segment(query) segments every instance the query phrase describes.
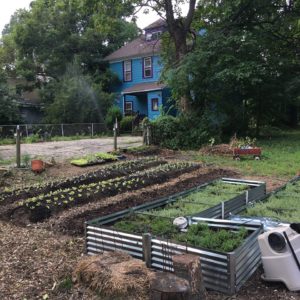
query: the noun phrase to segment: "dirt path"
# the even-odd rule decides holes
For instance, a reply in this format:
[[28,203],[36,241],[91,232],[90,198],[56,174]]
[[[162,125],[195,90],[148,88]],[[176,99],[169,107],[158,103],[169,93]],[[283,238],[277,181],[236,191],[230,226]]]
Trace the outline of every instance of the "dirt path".
[[[48,142],[28,144],[21,144],[21,155],[28,154],[32,157],[36,156],[40,156],[44,158],[49,158],[54,157],[56,161],[61,161],[69,158],[97,152],[105,152],[113,150],[113,138],[110,137],[108,138],[87,139],[70,141]],[[142,137],[123,136],[118,138],[118,147],[124,148],[131,146],[138,146],[142,144]],[[15,145],[5,145],[0,147],[0,155],[1,159],[9,160],[15,158]]]

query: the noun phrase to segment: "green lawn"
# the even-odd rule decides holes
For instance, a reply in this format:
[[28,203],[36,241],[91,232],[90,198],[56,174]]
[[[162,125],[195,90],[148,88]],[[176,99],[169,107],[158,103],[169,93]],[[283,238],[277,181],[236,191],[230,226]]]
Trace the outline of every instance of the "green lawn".
[[279,178],[287,178],[295,176],[298,173],[300,173],[300,130],[295,130],[293,131],[285,132],[280,136],[264,139],[259,139],[257,142],[257,146],[262,147],[262,159],[259,161],[254,160],[252,156],[248,156],[242,157],[240,161],[236,161],[231,157],[195,154],[194,156],[195,160],[207,163],[212,163],[220,167],[232,167],[237,169],[245,175],[258,176],[273,176]]

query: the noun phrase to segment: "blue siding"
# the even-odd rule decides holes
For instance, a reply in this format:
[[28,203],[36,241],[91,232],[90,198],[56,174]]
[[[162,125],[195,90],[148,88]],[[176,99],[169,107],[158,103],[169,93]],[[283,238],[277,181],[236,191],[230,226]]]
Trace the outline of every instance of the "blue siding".
[[139,96],[127,95],[124,96],[120,94],[123,90],[136,84],[148,82],[155,82],[159,80],[162,68],[163,67],[159,56],[153,56],[152,59],[152,72],[153,76],[150,78],[143,78],[143,57],[137,58],[132,59],[132,81],[128,82],[123,82],[123,61],[115,62],[110,62],[110,67],[111,71],[117,75],[121,82],[118,86],[114,86],[113,92],[117,93],[116,103],[124,113],[124,101],[133,101],[133,108],[134,112],[140,111],[138,112],[141,114],[147,115],[150,119],[154,119],[160,115],[159,111],[153,111],[151,99],[155,98],[159,98],[159,106],[167,104],[164,99],[164,95],[162,91],[147,92],[139,94]]
[[162,104],[162,92],[160,91],[155,91],[153,92],[148,92],[148,116],[150,120],[152,120],[158,117],[160,113],[160,111],[153,111],[152,108],[152,101],[150,101],[154,98],[158,98],[158,100],[159,108]]
[[117,75],[120,80],[121,80],[122,84],[115,88],[114,92],[120,92],[125,89],[133,85],[140,83],[147,82],[151,82],[158,81],[160,77],[160,74],[162,69],[162,65],[158,56],[153,56],[153,77],[149,78],[143,78],[143,58],[136,58],[132,59],[132,81],[128,82],[123,82],[123,61],[110,63],[110,67],[111,71]]

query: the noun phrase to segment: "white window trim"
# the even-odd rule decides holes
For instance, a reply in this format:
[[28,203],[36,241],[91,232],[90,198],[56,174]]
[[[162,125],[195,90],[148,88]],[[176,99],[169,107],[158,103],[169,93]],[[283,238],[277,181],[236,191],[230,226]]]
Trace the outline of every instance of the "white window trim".
[[[123,72],[124,82],[127,82],[132,81],[132,61],[130,60],[125,60],[123,64],[124,68]],[[129,75],[129,78],[127,78],[127,75]]]
[[[152,57],[144,57],[143,60],[143,74],[144,72],[143,77],[146,78],[152,78],[153,76],[153,68]],[[150,75],[148,76],[146,76],[146,70],[150,70]],[[146,66],[146,61],[149,60],[150,60],[150,65],[148,66]]]

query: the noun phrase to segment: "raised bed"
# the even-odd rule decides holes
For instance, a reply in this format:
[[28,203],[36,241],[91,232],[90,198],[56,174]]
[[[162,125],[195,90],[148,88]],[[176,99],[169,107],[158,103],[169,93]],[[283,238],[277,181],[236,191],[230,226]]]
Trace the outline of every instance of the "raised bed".
[[[171,207],[180,207],[182,203],[193,202],[184,200],[190,199],[191,195],[197,195],[220,182],[224,185],[233,186],[245,186],[249,189],[232,198],[232,193],[224,193],[224,199],[229,199],[202,211],[201,212],[202,200],[198,201],[199,206],[195,205],[195,211],[188,211],[195,216],[190,217],[190,224],[203,220],[209,224],[218,224],[217,228],[221,228],[225,224],[224,228],[231,229],[230,225],[239,226],[243,223],[216,220],[215,222],[204,217],[215,218],[227,217],[231,213],[236,213],[243,209],[247,205],[248,201],[254,201],[262,198],[265,194],[265,186],[264,182],[247,181],[236,179],[227,179],[225,178],[220,181],[214,181],[175,195],[161,199],[142,205],[93,220],[86,223],[86,247],[87,253],[91,254],[107,250],[122,250],[131,254],[135,257],[151,261],[148,265],[155,268],[168,270],[172,270],[171,263],[171,256],[178,251],[198,254],[206,260],[208,264],[205,278],[206,286],[209,288],[230,294],[236,292],[255,270],[259,262],[258,247],[256,242],[257,230],[260,232],[260,225],[254,226],[255,236],[246,246],[253,255],[252,257],[246,256],[245,260],[249,260],[249,264],[243,261],[240,265],[240,262],[245,256],[239,249],[243,249],[244,243],[236,250],[239,256],[231,253],[233,252],[220,254],[219,251],[202,250],[198,247],[195,248],[190,245],[166,241],[161,237],[174,239],[174,228],[171,228],[172,222],[176,215],[172,214],[167,217],[160,212],[166,212]],[[145,244],[150,243],[145,240],[144,234],[150,233],[160,237],[156,239],[151,236],[151,254],[146,255],[143,251]],[[221,272],[227,273],[229,269],[233,272],[238,272],[242,277],[233,280],[234,274],[223,276],[218,279],[220,275],[216,274],[212,275],[217,269]],[[127,221],[127,228],[120,225],[120,220]],[[156,255],[160,244],[161,251],[167,251],[165,256],[160,252]],[[184,210],[179,209],[177,217],[184,215]],[[134,225],[134,219],[138,219],[139,224]],[[216,270],[209,274],[209,269],[213,270],[216,265]],[[119,229],[127,229],[127,233]],[[206,209],[208,202],[203,204]],[[139,250],[135,250],[137,245],[139,245]],[[243,266],[248,266],[246,272]],[[209,202],[209,197],[205,199]],[[234,260],[238,262],[236,266]],[[110,225],[113,227],[106,227]]]
[[260,201],[255,203],[249,203],[245,212],[243,215],[250,217],[262,217],[271,218],[278,221],[291,223],[294,222],[299,222],[300,210],[300,178],[298,175],[289,182],[280,188],[270,193]]
[[[196,217],[211,218],[219,218],[223,219],[228,218],[230,214],[236,214],[244,210],[249,202],[257,201],[265,197],[266,191],[266,186],[264,182],[229,178],[222,178],[221,182],[229,185],[247,186],[246,190],[234,196],[230,193],[223,193],[223,199],[217,204],[213,204],[209,203],[209,198],[206,199],[203,206],[199,203],[192,215]],[[164,208],[170,204],[176,204],[177,201],[184,200],[194,194],[200,193],[220,180],[214,180],[207,183],[179,193],[166,197],[141,205],[133,207],[129,209],[118,212],[112,215],[106,216],[99,218],[100,224],[106,224],[106,218],[116,220],[128,216],[134,211],[146,212],[153,209]],[[208,209],[206,205],[210,206]],[[222,193],[220,190],[217,192]]]
[[[247,236],[237,248],[230,252],[222,252],[199,247],[194,247],[187,244],[155,237],[147,233],[140,235],[123,232],[106,226],[96,221],[87,222],[86,227],[86,250],[87,254],[91,255],[100,253],[104,251],[114,251],[119,250],[124,251],[130,254],[134,257],[144,260],[149,267],[167,271],[173,271],[172,262],[172,256],[176,254],[187,253],[199,255],[201,259],[201,264],[205,286],[210,289],[228,294],[234,294],[241,288],[244,283],[253,273],[260,262],[260,254],[257,241],[257,237],[262,231],[262,226],[257,224],[230,221],[226,220],[217,220],[192,217],[189,221],[191,225],[203,222],[215,230],[219,230],[223,229],[228,231],[235,232],[242,228],[247,231]],[[107,224],[116,218],[112,216],[111,220],[106,219]]]

